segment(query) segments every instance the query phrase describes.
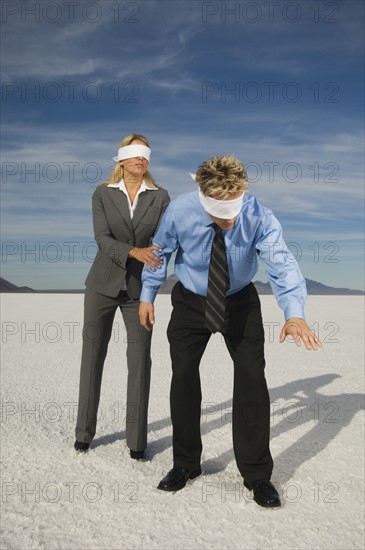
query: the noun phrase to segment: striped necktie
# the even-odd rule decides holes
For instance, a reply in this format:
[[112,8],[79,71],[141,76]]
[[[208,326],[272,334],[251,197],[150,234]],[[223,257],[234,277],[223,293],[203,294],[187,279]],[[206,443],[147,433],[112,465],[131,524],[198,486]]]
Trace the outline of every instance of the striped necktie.
[[225,318],[226,292],[229,288],[230,284],[228,267],[226,253],[226,249],[221,228],[214,224],[215,235],[213,240],[208,279],[208,288],[206,304],[205,325],[213,332],[222,331],[225,326]]

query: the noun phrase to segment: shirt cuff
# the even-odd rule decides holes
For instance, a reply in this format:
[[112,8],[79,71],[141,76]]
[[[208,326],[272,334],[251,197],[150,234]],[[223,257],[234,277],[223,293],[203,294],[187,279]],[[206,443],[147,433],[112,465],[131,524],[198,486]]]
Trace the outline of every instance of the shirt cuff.
[[285,321],[286,321],[291,318],[300,318],[304,320],[305,318],[304,314],[304,310],[300,303],[290,303],[284,310]]
[[143,301],[149,303],[153,303],[156,297],[158,290],[159,289],[151,288],[147,288],[143,286],[142,291],[140,297],[140,301]]

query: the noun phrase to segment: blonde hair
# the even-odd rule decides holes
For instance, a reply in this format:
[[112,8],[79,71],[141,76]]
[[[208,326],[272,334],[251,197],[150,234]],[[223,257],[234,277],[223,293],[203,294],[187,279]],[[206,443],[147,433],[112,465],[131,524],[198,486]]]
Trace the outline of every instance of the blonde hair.
[[[124,172],[123,168],[118,160],[109,178],[109,179],[103,182],[102,181],[102,185],[107,185],[110,183],[117,183],[123,178]],[[135,140],[141,141],[148,147],[150,147],[148,139],[144,136],[136,133],[131,133],[123,138],[119,144],[119,148],[129,145]],[[148,170],[144,175],[144,179],[146,183],[149,187],[159,187],[152,176]]]
[[208,196],[216,196],[220,195],[222,199],[227,199],[229,196],[234,195],[241,191],[246,191],[248,188],[248,180],[246,171],[241,161],[231,155],[225,155],[223,156],[215,156],[203,162],[199,167],[196,173],[196,180],[203,195]]

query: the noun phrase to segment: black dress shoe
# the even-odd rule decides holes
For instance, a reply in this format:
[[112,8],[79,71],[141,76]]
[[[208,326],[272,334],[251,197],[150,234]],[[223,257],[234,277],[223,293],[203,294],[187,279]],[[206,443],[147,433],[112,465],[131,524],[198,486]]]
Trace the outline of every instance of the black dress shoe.
[[87,452],[89,449],[90,443],[88,443],[80,442],[76,440],[74,444],[74,447],[76,451],[81,452]]
[[145,451],[136,451],[130,450],[130,457],[133,459],[141,461],[145,460]]
[[200,467],[192,471],[185,468],[179,467],[173,467],[168,473],[160,482],[157,488],[161,490],[168,491],[176,491],[180,490],[185,487],[186,484],[189,479],[193,479],[201,475],[201,469]]
[[264,507],[281,507],[281,502],[277,491],[273,485],[269,480],[257,480],[250,482],[244,480],[244,486],[251,491],[253,490],[254,499],[257,504]]

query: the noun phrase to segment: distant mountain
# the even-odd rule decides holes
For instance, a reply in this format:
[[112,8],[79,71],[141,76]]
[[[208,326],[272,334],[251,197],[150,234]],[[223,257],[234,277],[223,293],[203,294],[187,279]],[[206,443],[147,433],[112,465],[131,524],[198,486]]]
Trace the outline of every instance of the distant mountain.
[[84,289],[63,289],[41,290],[36,290],[32,288],[24,286],[17,286],[1,277],[0,278],[0,292],[9,293],[65,293],[69,294],[74,293],[82,294],[85,292]]
[[29,287],[22,286],[22,287],[17,286],[4,279],[0,277],[0,292],[10,292],[25,293],[34,292],[34,290]]
[[308,279],[306,279],[307,290],[309,295],[364,295],[365,293],[364,291],[345,288],[336,288],[324,285],[324,284]]
[[[306,279],[307,289],[309,295],[365,295],[364,291],[345,288],[337,288],[328,286],[310,279]],[[0,277],[0,292],[9,293],[52,293],[75,294],[82,294],[86,291],[83,289],[64,289],[42,290],[37,290],[24,286],[19,287]],[[158,294],[170,294],[177,280],[176,275],[170,275],[160,289]],[[254,284],[257,290],[260,295],[268,295],[272,294],[271,288],[269,283],[264,283],[260,281],[254,281]]]

